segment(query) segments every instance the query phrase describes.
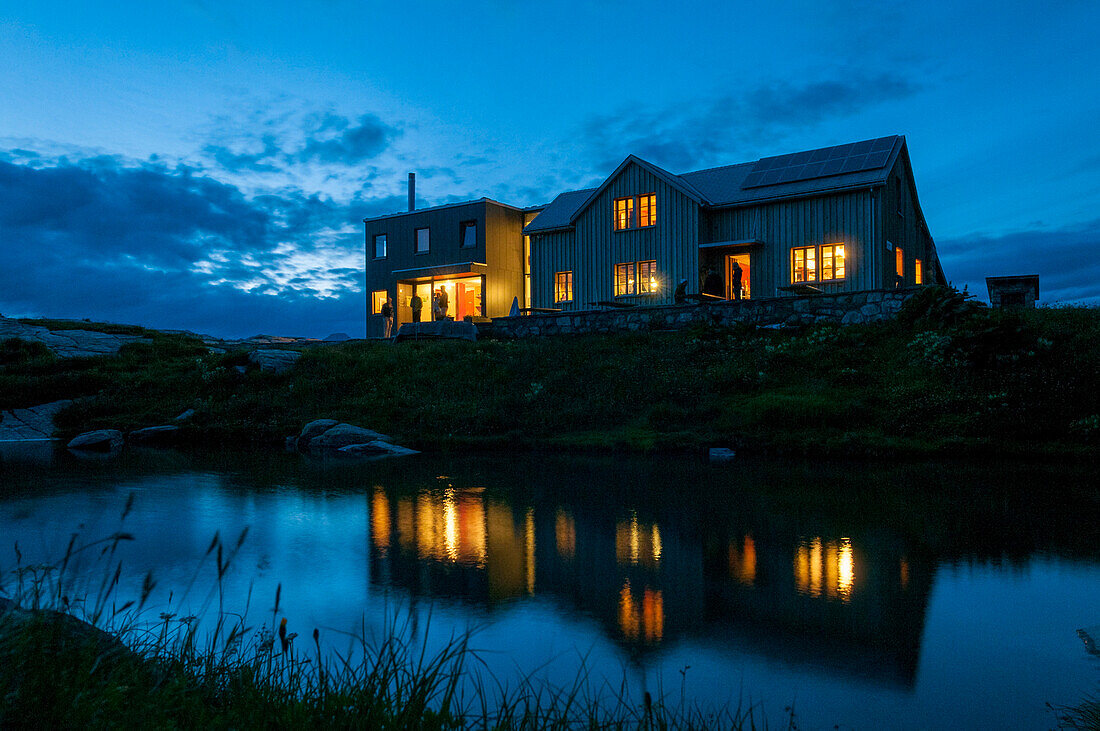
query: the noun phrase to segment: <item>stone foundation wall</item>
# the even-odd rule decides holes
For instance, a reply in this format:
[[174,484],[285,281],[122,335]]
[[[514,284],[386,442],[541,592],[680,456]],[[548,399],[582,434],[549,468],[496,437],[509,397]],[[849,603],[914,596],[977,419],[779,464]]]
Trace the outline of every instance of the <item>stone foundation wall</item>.
[[818,323],[858,324],[883,321],[894,318],[904,302],[919,291],[919,286],[904,289],[878,290],[707,303],[688,303],[681,305],[643,306],[630,308],[539,314],[529,316],[494,318],[491,322],[477,324],[479,335],[508,339],[533,336],[600,333],[645,330],[673,330],[699,323],[727,326],[742,323],[797,326]]

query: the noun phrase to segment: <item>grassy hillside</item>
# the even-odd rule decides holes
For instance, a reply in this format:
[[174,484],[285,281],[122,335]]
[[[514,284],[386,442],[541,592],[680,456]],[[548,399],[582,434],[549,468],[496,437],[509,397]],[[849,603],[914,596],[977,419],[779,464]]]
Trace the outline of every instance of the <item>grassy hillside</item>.
[[190,407],[197,411],[184,430],[189,441],[278,443],[313,418],[332,417],[390,433],[407,444],[423,447],[486,447],[677,449],[724,445],[772,451],[866,455],[939,451],[974,452],[1096,453],[1100,439],[1100,310],[1087,308],[1042,309],[1022,312],[988,312],[948,290],[930,289],[910,302],[896,323],[861,326],[819,326],[787,332],[746,327],[502,341],[402,343],[364,342],[308,348],[293,371],[279,375],[235,368],[248,363],[246,353],[208,354],[196,340],[166,335],[124,348],[119,358],[59,361],[31,347],[7,343],[0,351],[0,409],[86,396],[58,418],[63,436],[98,427],[129,429],[162,423]]

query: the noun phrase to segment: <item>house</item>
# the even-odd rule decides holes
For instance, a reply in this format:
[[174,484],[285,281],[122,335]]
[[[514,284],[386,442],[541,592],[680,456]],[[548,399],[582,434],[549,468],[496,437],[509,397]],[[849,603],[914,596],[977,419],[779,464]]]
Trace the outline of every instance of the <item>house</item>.
[[364,219],[366,252],[367,336],[383,335],[382,306],[388,299],[394,307],[395,320],[394,329],[413,320],[410,302],[414,292],[423,302],[422,319],[431,320],[432,293],[441,288],[447,293],[447,316],[456,320],[506,316],[515,298],[525,307],[529,304],[530,271],[526,254],[527,239],[521,230],[538,214],[540,207],[518,208],[486,198],[419,209],[415,209],[415,176],[409,175],[409,211]]
[[726,299],[877,289],[946,282],[920,205],[904,136],[888,137],[766,158],[750,162],[675,175],[631,154],[598,187],[559,194],[523,231],[530,237],[531,303],[533,307],[581,310],[600,305],[670,303],[681,280],[689,296],[702,293]]

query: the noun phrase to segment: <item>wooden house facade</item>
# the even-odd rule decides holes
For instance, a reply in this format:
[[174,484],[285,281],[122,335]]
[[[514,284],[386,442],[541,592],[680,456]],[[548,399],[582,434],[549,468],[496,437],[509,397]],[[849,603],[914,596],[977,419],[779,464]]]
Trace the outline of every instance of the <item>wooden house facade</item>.
[[680,284],[685,295],[731,299],[887,288],[944,282],[943,273],[919,203],[904,136],[893,136],[676,175],[634,156],[628,157],[599,187],[560,194],[523,231],[530,237],[531,303],[534,307],[579,310],[600,306],[671,303]]

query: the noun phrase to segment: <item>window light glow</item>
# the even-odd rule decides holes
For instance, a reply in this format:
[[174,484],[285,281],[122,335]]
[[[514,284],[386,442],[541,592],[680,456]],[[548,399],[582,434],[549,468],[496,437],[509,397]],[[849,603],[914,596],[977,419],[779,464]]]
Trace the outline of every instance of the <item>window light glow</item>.
[[570,302],[573,300],[573,275],[572,271],[565,271],[555,273],[555,303]]
[[845,279],[845,248],[843,244],[832,244],[820,247],[821,275],[821,280]]
[[817,281],[816,246],[791,248],[791,279],[792,283]]

